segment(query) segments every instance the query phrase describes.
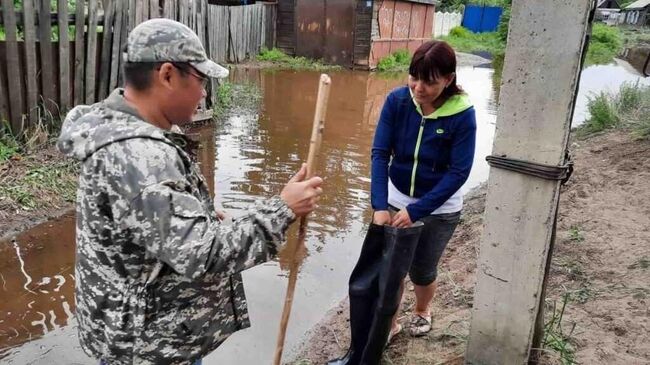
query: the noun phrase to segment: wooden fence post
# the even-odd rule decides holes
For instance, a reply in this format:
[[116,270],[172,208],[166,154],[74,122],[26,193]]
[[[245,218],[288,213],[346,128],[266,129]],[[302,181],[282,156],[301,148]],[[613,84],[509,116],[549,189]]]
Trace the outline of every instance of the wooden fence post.
[[40,71],[41,75],[41,87],[44,105],[49,111],[54,112],[58,107],[58,99],[55,94],[54,87],[54,67],[51,37],[52,31],[50,15],[51,11],[51,5],[50,0],[42,0],[40,5],[39,24],[39,36],[41,59]]
[[[536,318],[543,301],[542,290],[547,259],[550,254],[550,246],[561,183],[492,167],[489,178],[485,212],[485,228],[480,245],[480,252],[477,264],[477,278],[466,361],[471,364],[525,364],[529,359]],[[589,25],[588,15],[593,4],[593,0],[575,0],[569,3],[563,0],[519,0],[513,2],[512,13],[503,74],[493,155],[557,166],[564,164],[575,94],[577,90],[586,33]]]
[[120,38],[120,46],[119,51],[117,57],[119,64],[117,69],[118,81],[118,86],[123,86],[123,75],[122,68],[124,61],[123,52],[127,46],[127,42],[128,34],[130,31],[128,24],[130,17],[129,12],[129,8],[131,5],[133,0],[123,0],[123,7],[122,24]]
[[96,90],[96,79],[97,47],[97,28],[98,24],[97,19],[97,0],[88,0],[88,20],[86,65],[85,98],[86,104],[93,104],[96,100],[95,92]]
[[21,69],[20,58],[18,52],[17,37],[16,18],[13,0],[2,0],[6,45],[7,84],[11,88],[11,92],[7,92],[9,98],[10,110],[9,116],[13,133],[17,135],[22,132],[23,124],[23,95],[21,77]]
[[58,15],[59,37],[59,66],[60,102],[59,109],[63,112],[67,111],[71,106],[70,87],[70,66],[69,62],[70,52],[69,38],[68,19],[68,4],[67,0],[58,0]]
[[118,74],[120,74],[120,60],[122,56],[121,44],[122,34],[125,30],[126,20],[124,16],[124,10],[125,0],[114,0],[115,6],[114,24],[111,51],[111,56],[110,77],[108,87],[108,92],[110,92],[118,86]]
[[85,61],[85,0],[77,0],[76,4],[75,35],[75,58],[74,89],[74,104],[77,105],[84,103],[84,97]]
[[29,122],[32,126],[37,122],[38,114],[38,97],[39,93],[37,81],[37,63],[35,42],[36,38],[35,19],[35,10],[33,0],[23,0],[23,18],[24,36],[25,58],[26,86],[26,91],[27,97],[26,101],[27,113],[29,116]]
[[158,0],[150,0],[149,19],[159,18],[160,16],[160,11],[159,4]]
[[110,81],[111,61],[111,54],[113,37],[116,30],[113,25],[115,16],[115,9],[117,0],[109,0],[105,2],[103,27],[102,34],[102,40],[99,81],[99,88],[96,94],[97,96],[97,102],[105,99],[109,91],[108,89]]

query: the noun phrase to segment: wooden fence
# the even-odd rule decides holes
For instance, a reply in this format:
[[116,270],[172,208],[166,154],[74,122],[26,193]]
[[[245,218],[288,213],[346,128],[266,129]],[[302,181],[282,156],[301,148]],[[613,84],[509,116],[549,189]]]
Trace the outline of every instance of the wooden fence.
[[0,120],[9,120],[14,134],[37,122],[45,110],[57,116],[78,104],[89,104],[104,99],[111,90],[122,84],[122,53],[128,34],[137,24],[152,18],[163,17],[181,21],[196,32],[211,58],[219,62],[240,62],[259,53],[262,47],[272,48],[275,44],[275,4],[262,3],[233,7],[209,5],[207,0],[77,0],[73,9],[66,0],[22,0],[22,8],[16,9],[13,0],[2,0],[1,24],[5,34],[5,40],[0,42]]
[[448,35],[451,29],[457,26],[461,25],[463,15],[459,12],[455,13],[445,12],[436,12],[434,20],[434,32],[433,30],[434,37],[439,37]]

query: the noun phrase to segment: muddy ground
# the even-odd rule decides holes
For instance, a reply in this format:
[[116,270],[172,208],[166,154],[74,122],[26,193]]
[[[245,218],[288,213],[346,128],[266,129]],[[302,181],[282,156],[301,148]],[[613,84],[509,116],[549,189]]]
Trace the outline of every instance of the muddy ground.
[[[547,346],[540,364],[650,364],[650,142],[633,140],[627,131],[612,131],[591,138],[574,141],[571,146],[575,167],[574,175],[562,190],[557,237],[546,299]],[[476,262],[483,221],[485,185],[467,198],[462,220],[442,260],[439,278],[439,288],[433,304],[434,328],[426,337],[412,338],[405,333],[398,334],[385,353],[383,364],[462,364],[469,331],[470,310],[474,291]],[[330,358],[344,353],[349,343],[348,304],[346,299],[311,331],[294,364],[323,364]],[[413,293],[408,290],[399,315],[405,325],[413,305]],[[561,353],[550,347],[552,336],[557,338],[555,349],[565,346]],[[567,302],[561,322],[557,325],[562,305]],[[555,326],[550,324],[555,317]]]

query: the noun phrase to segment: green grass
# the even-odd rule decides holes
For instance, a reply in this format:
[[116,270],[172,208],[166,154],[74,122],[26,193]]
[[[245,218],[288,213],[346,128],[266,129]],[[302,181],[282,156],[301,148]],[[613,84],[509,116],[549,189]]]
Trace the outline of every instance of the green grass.
[[[20,208],[30,210],[60,199],[70,202],[74,201],[77,181],[78,162],[69,160],[61,161],[54,161],[39,159],[38,155],[32,152],[51,146],[54,136],[58,135],[61,123],[60,117],[40,108],[37,113],[37,122],[27,127],[22,133],[14,134],[6,121],[0,125],[0,164],[10,164],[7,173],[0,175],[0,194],[4,206],[10,209]],[[20,157],[10,162],[13,157]]]
[[566,275],[568,279],[573,281],[584,282],[586,278],[586,274],[582,263],[575,259],[570,258],[566,258],[561,260],[558,260],[557,264],[561,269],[562,272]]
[[463,27],[461,26],[452,28],[448,36],[444,36],[440,38],[450,44],[456,51],[468,53],[485,51],[494,54],[504,52],[506,44],[498,32],[474,33]]
[[72,202],[75,200],[76,188],[76,174],[78,170],[78,163],[75,161],[65,161],[42,166],[32,166],[22,177],[9,181],[2,181],[0,188],[0,196],[7,197],[19,205],[23,208],[28,210],[36,208],[40,199],[47,195],[55,195],[61,197],[68,202]]
[[574,322],[568,334],[566,333],[562,326],[562,322],[566,307],[570,300],[570,293],[564,293],[561,308],[558,309],[554,300],[551,306],[551,314],[549,319],[545,324],[544,331],[544,335],[542,343],[544,348],[549,350],[557,355],[561,363],[565,365],[575,364],[575,348],[572,343],[572,336],[576,326]]
[[213,116],[216,120],[227,116],[228,111],[235,107],[240,108],[247,108],[258,104],[262,97],[259,87],[256,85],[251,83],[241,84],[235,84],[228,81],[225,81],[218,86],[216,94],[216,101],[213,105]]
[[13,141],[9,139],[5,139],[4,138],[0,139],[0,163],[9,159],[18,153],[19,150],[17,144]]
[[232,104],[233,95],[232,94],[232,90],[233,84],[228,81],[220,82],[216,89],[216,97],[213,104],[212,108],[213,112],[213,118],[217,119],[223,116]]
[[589,282],[583,282],[579,288],[570,292],[569,292],[573,301],[582,304],[584,304],[596,295],[596,293],[591,287]]
[[633,47],[643,45],[650,46],[650,28],[646,27],[618,26],[622,36],[624,47]]
[[277,48],[270,49],[263,48],[257,58],[258,61],[271,62],[275,67],[299,70],[323,70],[340,69],[340,66],[326,64],[319,60],[312,60],[305,57],[294,57],[287,55]]
[[11,158],[19,153],[20,149],[20,145],[17,139],[12,132],[11,127],[8,121],[2,120],[0,123],[0,163],[1,163]]
[[574,242],[580,243],[584,241],[584,237],[581,230],[579,226],[578,226],[573,225],[569,230],[569,239]]
[[592,34],[588,48],[585,62],[585,66],[600,64],[610,64],[616,56],[622,52],[623,48],[623,36],[621,31],[616,27],[606,25],[602,23],[594,23],[592,30]]
[[397,72],[408,71],[409,66],[411,61],[411,56],[408,50],[402,49],[395,52],[383,58],[378,62],[377,69],[382,72]]
[[[456,51],[468,53],[484,52],[488,52],[495,56],[505,53],[508,29],[508,21],[510,16],[509,9],[506,9],[502,20],[496,32],[478,33],[474,33],[461,26],[452,28],[449,35],[439,38],[450,44]],[[622,52],[624,43],[623,32],[616,27],[612,27],[601,23],[595,23],[592,29],[592,33],[586,57],[585,66],[600,64],[610,64],[616,56]],[[644,32],[642,36],[650,39],[650,31],[647,36]],[[630,30],[627,34],[632,34]]]
[[582,137],[605,130],[618,127],[630,127],[638,138],[643,139],[650,138],[650,86],[644,86],[637,83],[624,83],[620,87],[617,93],[600,92],[588,98],[587,106],[590,116],[585,122],[577,131],[578,136]]

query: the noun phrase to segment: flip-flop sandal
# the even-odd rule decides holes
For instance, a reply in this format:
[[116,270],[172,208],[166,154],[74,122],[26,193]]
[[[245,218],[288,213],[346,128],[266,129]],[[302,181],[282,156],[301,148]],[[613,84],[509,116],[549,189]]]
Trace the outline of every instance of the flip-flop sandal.
[[386,343],[387,345],[391,343],[392,339],[403,330],[403,326],[402,325],[398,323],[396,328],[394,330],[392,327],[390,332]]
[[411,336],[416,337],[422,336],[431,331],[432,325],[431,318],[426,318],[420,315],[415,315],[411,317],[409,332]]

